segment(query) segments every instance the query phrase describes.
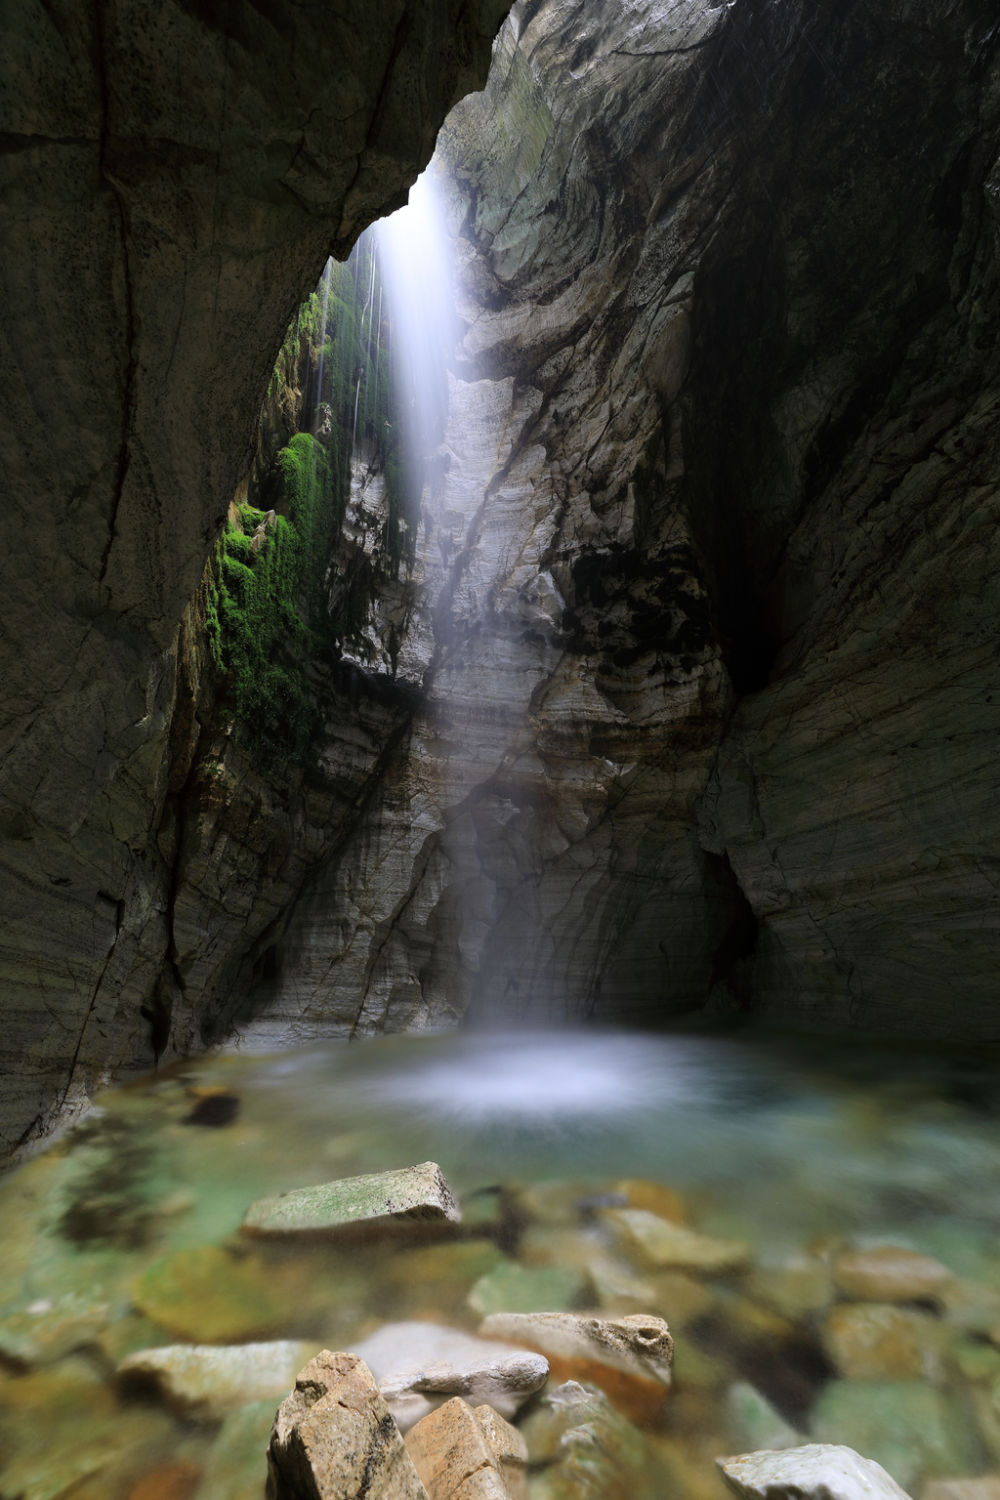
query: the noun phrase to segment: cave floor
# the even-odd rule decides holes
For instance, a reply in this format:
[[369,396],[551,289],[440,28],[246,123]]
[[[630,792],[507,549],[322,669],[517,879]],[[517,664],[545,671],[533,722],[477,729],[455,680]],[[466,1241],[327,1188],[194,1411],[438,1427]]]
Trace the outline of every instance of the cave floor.
[[[489,1311],[598,1308],[607,1315],[647,1311],[667,1318],[675,1341],[674,1386],[660,1413],[630,1410],[644,1434],[614,1458],[629,1496],[723,1496],[715,1456],[806,1441],[842,1442],[879,1461],[914,1496],[931,1481],[1000,1471],[1000,1091],[990,1059],[766,1047],[731,1038],[565,1031],[382,1039],[273,1056],[231,1052],[186,1063],[101,1097],[91,1115],[49,1150],[0,1181],[0,1498],[135,1500],[264,1496],[263,1448],[288,1372],[261,1384],[253,1353],[240,1356],[237,1381],[180,1395],[115,1373],[135,1351],[185,1343],[227,1347],[287,1340],[294,1369],[319,1348],[349,1349],[386,1322],[418,1318],[474,1331]],[[238,1229],[249,1202],[263,1194],[434,1159],[463,1204],[462,1237],[347,1246],[242,1239]],[[531,1497],[591,1493],[566,1472],[555,1489],[552,1464],[531,1472]]]

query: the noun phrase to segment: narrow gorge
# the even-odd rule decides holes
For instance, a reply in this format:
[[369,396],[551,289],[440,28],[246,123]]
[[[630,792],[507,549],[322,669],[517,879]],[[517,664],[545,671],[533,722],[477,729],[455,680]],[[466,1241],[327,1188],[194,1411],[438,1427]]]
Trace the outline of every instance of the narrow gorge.
[[[85,1106],[99,1082],[240,1036],[248,1048],[476,1023],[699,1021],[957,1042],[992,1041],[1000,924],[995,740],[1000,272],[1000,31],[988,3],[645,0],[617,7],[558,0],[493,3],[192,7],[178,1],[158,8],[55,5],[5,25],[4,458],[13,522],[3,555],[2,885],[3,1149],[9,1155]],[[442,349],[446,412],[416,480],[403,451],[409,398],[390,383],[405,334],[369,224],[401,205],[437,142],[432,166],[457,313]],[[435,307],[414,236],[401,257],[417,275],[408,302]]]

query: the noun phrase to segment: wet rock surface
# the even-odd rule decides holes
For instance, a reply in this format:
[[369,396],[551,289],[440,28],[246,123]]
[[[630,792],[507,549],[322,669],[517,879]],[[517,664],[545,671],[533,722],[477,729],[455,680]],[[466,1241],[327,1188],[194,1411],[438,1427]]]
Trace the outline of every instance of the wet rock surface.
[[313,1234],[345,1234],[357,1229],[370,1233],[386,1232],[419,1224],[458,1223],[462,1214],[437,1164],[429,1162],[414,1167],[338,1181],[259,1200],[249,1208],[243,1222],[243,1232],[252,1235]]
[[843,1446],[809,1444],[786,1453],[762,1451],[719,1460],[719,1467],[731,1489],[745,1500],[779,1500],[783,1497],[816,1497],[821,1500],[901,1500],[906,1494],[878,1464]]
[[[178,628],[232,497],[247,474],[270,369],[294,306],[311,290],[331,249],[343,256],[365,224],[398,202],[430,154],[437,129],[454,99],[482,84],[502,4],[409,3],[289,9],[278,25],[249,3],[223,14],[179,3],[116,11],[4,13],[5,74],[3,192],[10,211],[2,288],[4,455],[11,532],[3,560],[3,703],[0,715],[0,876],[5,911],[2,1154],[76,1106],[108,1068],[150,1064],[166,1047],[189,1048],[211,1016],[208,937],[235,942],[267,869],[282,889],[302,878],[303,860],[281,845],[297,820],[280,793],[258,783],[275,842],[254,836],[252,796],[228,827],[229,859],[211,826],[189,830],[188,880],[201,899],[177,904],[178,822],[163,818],[168,792],[184,786],[203,710],[196,690],[204,629],[178,641]],[[273,896],[262,890],[259,927],[273,919]],[[201,843],[217,868],[212,881],[200,864]],[[192,941],[192,991],[183,990]]]
[[294,1389],[278,1409],[268,1451],[268,1500],[291,1500],[298,1495],[313,1495],[318,1500],[338,1500],[343,1497],[370,1493],[379,1500],[427,1500],[426,1493],[369,1370],[356,1355],[322,1351],[299,1373]]

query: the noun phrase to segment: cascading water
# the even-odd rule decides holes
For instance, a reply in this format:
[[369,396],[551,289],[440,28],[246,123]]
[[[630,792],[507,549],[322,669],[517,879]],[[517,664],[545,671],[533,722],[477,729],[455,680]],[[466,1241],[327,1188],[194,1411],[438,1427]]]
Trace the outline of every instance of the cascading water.
[[432,455],[443,441],[448,410],[448,367],[457,341],[458,325],[454,302],[451,249],[443,218],[439,172],[433,164],[412,187],[407,206],[374,227],[380,269],[387,296],[393,328],[393,377],[403,434],[403,455],[407,494],[416,512]]

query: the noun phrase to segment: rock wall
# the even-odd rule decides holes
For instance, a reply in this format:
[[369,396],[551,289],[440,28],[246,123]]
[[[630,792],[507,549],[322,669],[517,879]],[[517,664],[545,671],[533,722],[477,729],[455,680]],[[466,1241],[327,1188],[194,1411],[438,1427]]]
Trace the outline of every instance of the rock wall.
[[482,82],[504,6],[495,0],[348,0],[338,6],[158,3],[37,3],[5,10],[2,39],[5,242],[2,276],[3,461],[7,525],[3,555],[3,700],[0,706],[0,880],[2,884],[2,1151],[42,1130],[109,1067],[153,1060],[152,1030],[168,1016],[174,887],[171,841],[157,839],[169,779],[170,719],[189,672],[176,635],[227,507],[251,460],[256,420],[283,330],[331,251],[344,256],[364,225],[402,200],[452,102]]
[[[486,93],[463,103],[446,130],[466,325],[452,375],[451,423],[420,529],[407,636],[383,661],[316,675],[328,712],[318,772],[275,781],[215,735],[197,590],[207,551],[263,440],[254,428],[282,331],[331,250],[344,255],[364,223],[400,200],[450,103],[482,78],[501,4],[387,0],[378,7],[75,7],[57,2],[5,20],[4,470],[7,480],[0,792],[3,1150],[44,1130],[106,1071],[252,1023],[264,1038],[448,1023],[467,1011],[656,1018],[710,1004],[807,1024],[988,1038],[998,941],[995,663],[1000,177],[1000,33],[987,0],[854,2],[657,0],[599,9],[576,0],[520,0]],[[370,622],[378,659],[392,600]]]
[[487,91],[453,113],[444,137],[463,258],[466,333],[457,359],[441,483],[428,496],[419,560],[432,632],[413,637],[427,695],[357,831],[310,886],[276,948],[275,972],[246,1007],[264,1039],[449,1023],[464,1012],[655,1019],[699,1006],[752,1011],[783,1023],[960,1038],[993,1036],[991,997],[998,956],[995,730],[1000,32],[986,3],[855,5],[642,3],[609,15],[567,0],[516,6]]

